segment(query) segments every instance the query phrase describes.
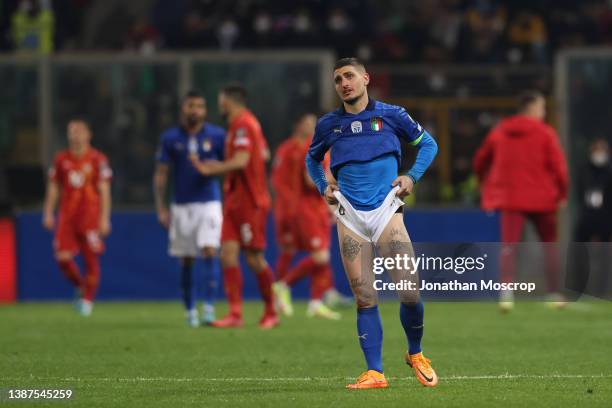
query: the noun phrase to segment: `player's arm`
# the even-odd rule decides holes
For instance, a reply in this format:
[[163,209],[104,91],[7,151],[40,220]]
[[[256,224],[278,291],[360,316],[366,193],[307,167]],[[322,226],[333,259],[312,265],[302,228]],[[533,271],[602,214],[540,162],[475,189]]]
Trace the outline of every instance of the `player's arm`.
[[307,171],[309,176],[319,192],[323,195],[328,204],[332,205],[337,204],[337,200],[333,194],[333,192],[339,189],[335,182],[328,182],[323,164],[325,155],[329,149],[325,135],[325,128],[320,120],[315,129],[315,133],[311,144],[306,155],[305,162]]
[[54,214],[57,204],[59,197],[59,186],[56,180],[50,178],[47,184],[46,192],[43,209],[43,225],[46,229],[51,230],[54,228],[55,220]]
[[167,133],[162,135],[160,144],[156,153],[156,164],[153,179],[153,191],[157,217],[159,222],[163,227],[168,228],[170,223],[170,215],[165,201],[168,181],[168,177],[170,170],[170,164],[174,157],[174,152],[171,141]]
[[196,157],[191,157],[191,162],[198,172],[205,176],[213,176],[227,173],[231,171],[242,170],[248,165],[251,155],[250,151],[244,149],[240,149],[229,159],[222,161],[201,161]]
[[110,182],[108,179],[104,179],[98,182],[98,188],[100,196],[101,208],[99,226],[99,232],[102,237],[106,236],[110,233],[111,229],[110,217],[111,211],[111,195]]
[[169,170],[169,164],[158,162],[156,166],[153,178],[153,185],[155,205],[158,219],[161,225],[168,228],[170,219],[168,209],[165,201]]
[[110,181],[112,177],[112,171],[105,156],[102,155],[99,160],[98,167],[98,173],[97,186],[100,197],[100,216],[98,229],[101,236],[106,236],[110,233],[111,229],[110,217],[111,211],[111,196]]
[[413,188],[431,164],[437,154],[438,148],[437,144],[433,137],[408,115],[408,113],[403,108],[398,111],[396,119],[397,129],[400,137],[402,137],[418,149],[417,155],[414,164],[405,175],[399,175],[391,185],[400,187],[396,194],[398,197],[402,198],[407,195],[411,194]]
[[549,148],[550,152],[547,156],[550,161],[550,166],[558,187],[559,193],[559,199],[562,205],[564,205],[567,199],[569,182],[568,177],[567,162],[566,164],[565,156],[561,147],[558,136],[554,130],[550,128],[549,139]]
[[473,159],[472,168],[478,179],[481,183],[485,179],[490,167],[493,155],[493,140],[497,131],[495,127],[486,137],[483,143],[479,148],[475,154]]

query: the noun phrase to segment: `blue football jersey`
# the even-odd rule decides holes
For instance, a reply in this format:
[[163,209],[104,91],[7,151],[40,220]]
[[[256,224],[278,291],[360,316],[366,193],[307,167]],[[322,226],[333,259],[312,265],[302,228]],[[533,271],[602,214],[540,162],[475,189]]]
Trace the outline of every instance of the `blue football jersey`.
[[209,177],[201,175],[193,166],[189,158],[192,152],[198,155],[200,160],[224,160],[225,130],[213,124],[205,123],[201,130],[194,137],[190,137],[182,127],[174,127],[163,132],[156,156],[158,162],[168,164],[172,167],[174,187],[173,202],[180,204],[197,202],[220,201],[221,197],[220,183],[217,177]]
[[412,144],[417,144],[424,131],[420,124],[411,118],[404,108],[374,100],[370,100],[365,110],[356,115],[346,112],[341,108],[327,114],[322,117],[317,124],[314,137],[309,150],[311,157],[317,161],[322,161],[326,152],[331,149],[331,171],[336,176],[339,168],[343,165],[350,162],[367,162],[387,154],[392,154],[397,158],[398,169],[401,162],[401,150],[399,137]]
[[367,210],[377,208],[391,188],[391,182],[395,179],[402,160],[400,138],[417,147],[422,139],[429,136],[418,122],[412,119],[404,108],[370,99],[365,110],[357,114],[348,113],[342,107],[323,116],[318,122],[309,152],[310,157],[317,162],[321,162],[327,150],[331,150],[331,170],[339,185],[341,191],[356,209]]

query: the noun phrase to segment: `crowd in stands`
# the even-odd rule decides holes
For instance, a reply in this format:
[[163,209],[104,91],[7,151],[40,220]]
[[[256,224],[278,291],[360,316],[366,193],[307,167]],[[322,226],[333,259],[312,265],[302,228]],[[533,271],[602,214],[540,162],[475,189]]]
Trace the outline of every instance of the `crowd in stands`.
[[166,50],[215,50],[305,48],[324,47],[334,49],[338,55],[357,55],[367,61],[441,63],[549,63],[558,49],[570,46],[612,44],[612,0],[425,0],[413,1],[391,0],[297,0],[293,1],[271,0],[137,0],[128,2],[121,0],[0,0],[0,49],[7,51],[48,53],[62,51],[119,50],[128,52],[151,53]]

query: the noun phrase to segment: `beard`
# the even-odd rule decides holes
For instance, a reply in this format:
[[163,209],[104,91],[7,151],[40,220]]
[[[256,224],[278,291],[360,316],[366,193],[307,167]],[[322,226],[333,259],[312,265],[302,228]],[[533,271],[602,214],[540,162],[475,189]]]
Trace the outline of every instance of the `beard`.
[[348,104],[349,105],[353,105],[363,97],[365,93],[365,91],[359,95],[349,99],[344,100],[343,102]]
[[186,115],[184,119],[184,122],[186,126],[190,128],[195,127],[201,123],[203,122],[202,118],[196,115]]

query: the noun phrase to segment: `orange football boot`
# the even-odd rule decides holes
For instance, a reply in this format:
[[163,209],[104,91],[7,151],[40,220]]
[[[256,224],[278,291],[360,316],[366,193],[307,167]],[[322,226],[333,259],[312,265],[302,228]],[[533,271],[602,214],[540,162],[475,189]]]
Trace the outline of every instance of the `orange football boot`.
[[423,356],[422,352],[411,355],[406,351],[405,357],[405,361],[410,367],[414,369],[416,377],[420,383],[424,386],[429,387],[433,387],[437,385],[438,381],[438,377],[434,370],[430,365],[431,361]]
[[383,388],[387,388],[389,385],[383,373],[381,373],[375,370],[368,370],[360,375],[355,383],[346,385],[346,389],[362,389]]

